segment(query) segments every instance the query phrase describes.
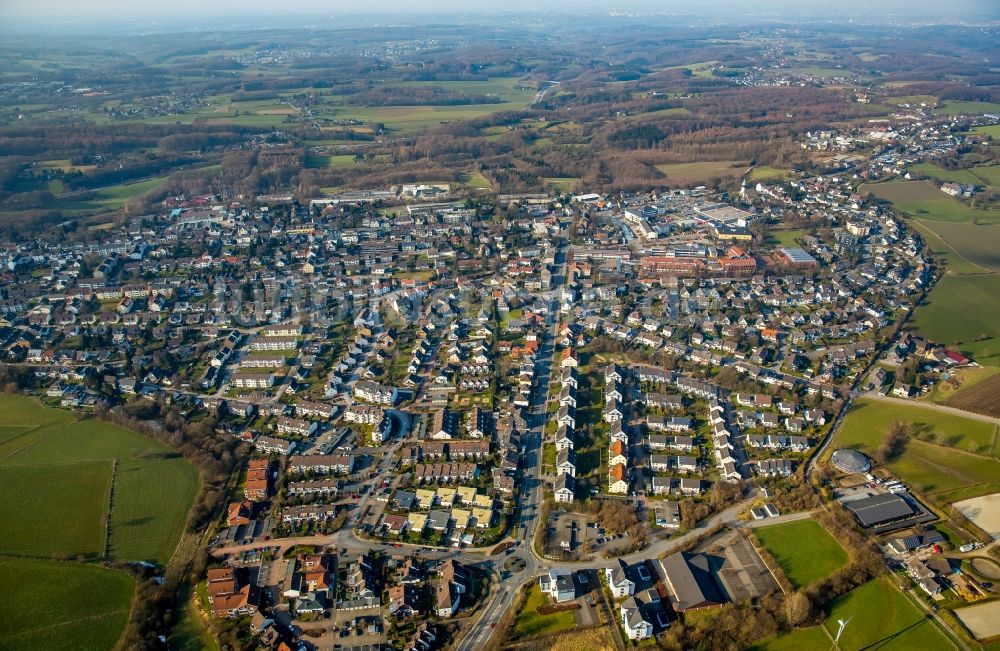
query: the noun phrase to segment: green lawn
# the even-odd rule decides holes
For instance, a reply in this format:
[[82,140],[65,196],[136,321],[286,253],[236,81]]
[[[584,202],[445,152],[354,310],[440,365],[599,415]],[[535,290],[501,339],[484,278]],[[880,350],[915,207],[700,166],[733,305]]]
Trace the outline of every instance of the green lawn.
[[986,360],[992,358],[1000,359],[1000,303],[997,299],[1000,294],[1000,275],[945,276],[935,286],[929,295],[927,301],[919,306],[914,315],[914,322],[918,330],[935,341],[959,348],[964,354],[971,355],[981,364],[991,363]]
[[776,638],[756,643],[750,647],[750,651],[829,651],[832,647],[832,638],[828,636],[823,626],[814,626],[809,628],[799,629]]
[[523,608],[516,618],[511,632],[515,637],[522,638],[568,630],[575,627],[575,619],[573,611],[562,611],[545,615],[540,615],[536,612],[538,607],[548,603],[548,598],[541,592],[538,583],[534,582],[529,590],[527,598]]
[[843,651],[859,651],[866,649],[885,651],[953,651],[953,645],[934,623],[885,578],[879,578],[834,600],[828,617],[823,626],[825,633],[817,627],[797,630],[773,640],[756,644],[751,648],[757,651],[826,651],[833,648],[832,639],[838,628],[838,620],[850,620],[840,639],[839,648]]
[[126,573],[94,566],[60,562],[0,557],[0,585],[4,585],[4,597],[0,601],[0,647],[8,651],[68,650],[81,651],[104,651],[113,648],[125,627],[135,584]]
[[873,184],[863,184],[860,188],[860,193],[864,195],[871,192],[881,199],[892,202],[897,209],[911,217],[935,221],[972,224],[976,219],[980,223],[989,223],[1000,222],[1000,210],[973,209],[941,191],[938,186],[929,181],[916,181],[899,180]]
[[798,240],[804,236],[808,235],[808,231],[803,229],[791,229],[787,230],[770,230],[766,232],[766,239],[767,243],[773,246],[784,247],[796,247],[800,246]]
[[848,554],[832,536],[818,523],[812,520],[800,520],[756,529],[755,534],[761,542],[774,557],[793,586],[797,588],[805,587],[827,576],[847,563],[849,559]]

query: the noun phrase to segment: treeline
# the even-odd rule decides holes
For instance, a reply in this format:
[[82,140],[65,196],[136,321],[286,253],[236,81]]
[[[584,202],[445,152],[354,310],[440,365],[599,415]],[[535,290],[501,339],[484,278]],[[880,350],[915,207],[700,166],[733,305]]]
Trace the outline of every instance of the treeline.
[[237,135],[245,136],[271,132],[271,127],[220,125],[149,124],[140,122],[126,122],[109,125],[73,124],[13,125],[0,128],[0,156],[34,156],[43,155],[57,157],[89,156],[100,155],[105,156],[157,147],[163,138],[178,135],[198,136],[207,139]]

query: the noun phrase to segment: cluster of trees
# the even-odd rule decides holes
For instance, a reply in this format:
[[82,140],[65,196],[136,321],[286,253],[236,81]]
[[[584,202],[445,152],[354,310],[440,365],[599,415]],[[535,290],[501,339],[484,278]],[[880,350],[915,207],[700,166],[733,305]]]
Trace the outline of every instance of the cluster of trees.
[[589,513],[593,516],[596,522],[608,532],[614,535],[627,533],[631,536],[637,536],[645,531],[645,523],[641,522],[635,507],[626,501],[614,499],[596,499],[589,501],[588,508]]
[[741,651],[750,647],[755,641],[773,636],[788,628],[785,600],[778,593],[765,595],[755,604],[748,601],[726,604],[713,611],[710,617],[691,618],[673,623],[660,640],[660,648],[679,651]]
[[681,529],[686,530],[691,530],[700,522],[736,503],[742,496],[744,489],[744,482],[731,483],[717,480],[713,485],[706,499],[698,500],[681,500],[679,504],[681,519]]
[[905,449],[906,443],[910,439],[914,432],[911,424],[898,420],[894,420],[887,429],[886,436],[875,451],[874,457],[879,463],[884,464],[897,458]]

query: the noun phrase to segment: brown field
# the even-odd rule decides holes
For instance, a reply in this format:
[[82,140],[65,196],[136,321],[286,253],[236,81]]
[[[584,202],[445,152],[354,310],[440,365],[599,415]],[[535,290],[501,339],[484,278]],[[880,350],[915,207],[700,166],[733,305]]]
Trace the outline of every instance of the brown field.
[[953,507],[974,524],[989,535],[995,540],[1000,539],[1000,492],[969,499],[954,503]]
[[970,563],[973,569],[987,579],[996,580],[1000,579],[1000,567],[996,562],[991,559],[982,557],[971,558]]
[[961,389],[945,401],[945,405],[972,412],[1000,418],[1000,374],[996,374],[966,389]]
[[976,639],[986,639],[1000,635],[1000,600],[955,610],[955,614]]
[[507,645],[503,648],[507,651],[579,651],[586,649],[588,651],[612,651],[615,646],[608,628],[591,628],[570,632],[563,632],[550,636],[545,636],[519,643]]

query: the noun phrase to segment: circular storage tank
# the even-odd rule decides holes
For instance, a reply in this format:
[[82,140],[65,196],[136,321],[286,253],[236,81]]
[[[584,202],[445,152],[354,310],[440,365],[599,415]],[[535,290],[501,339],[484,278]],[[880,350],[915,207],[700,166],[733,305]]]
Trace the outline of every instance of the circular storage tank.
[[871,468],[871,463],[869,458],[863,453],[849,449],[838,449],[833,452],[832,461],[836,468],[845,473],[854,474],[867,473]]

